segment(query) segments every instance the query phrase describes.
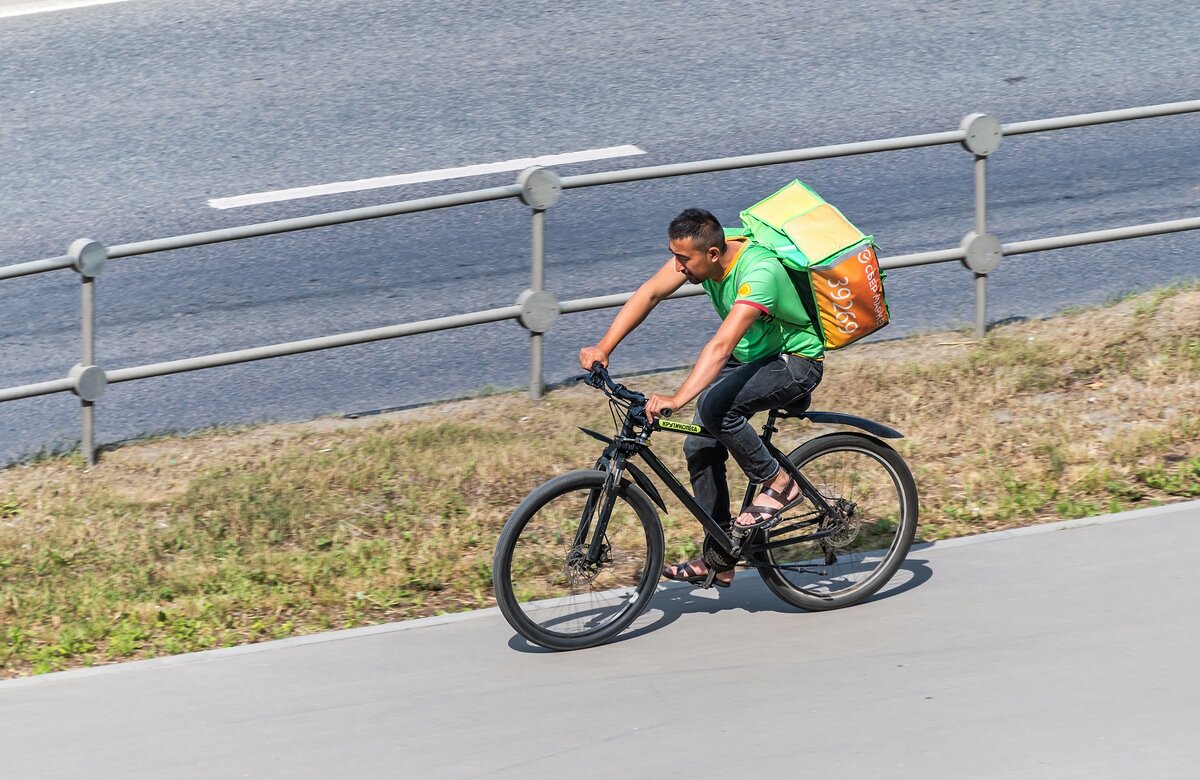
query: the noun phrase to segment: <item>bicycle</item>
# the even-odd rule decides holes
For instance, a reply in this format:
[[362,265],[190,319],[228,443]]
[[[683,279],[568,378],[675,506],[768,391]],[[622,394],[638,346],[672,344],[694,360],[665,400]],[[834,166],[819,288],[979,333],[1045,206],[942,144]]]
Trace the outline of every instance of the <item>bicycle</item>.
[[[624,630],[645,610],[657,588],[664,558],[664,533],[656,508],[668,511],[654,483],[630,460],[638,456],[707,531],[703,555],[710,572],[702,585],[710,588],[718,568],[733,565],[757,569],[769,589],[786,603],[812,611],[847,607],[873,595],[897,572],[913,541],[918,515],[917,492],[911,472],[899,454],[881,439],[902,437],[899,432],[877,422],[843,413],[808,411],[806,406],[770,410],[761,435],[769,450],[798,482],[806,501],[772,519],[769,525],[743,534],[714,520],[648,446],[650,437],[657,430],[713,438],[702,426],[657,417],[651,425],[645,414],[646,396],[615,382],[598,362],[582,380],[606,394],[619,432],[614,438],[585,428],[579,429],[607,445],[593,468],[559,475],[532,491],[511,514],[499,537],[493,561],[493,584],[499,608],[511,626],[528,641],[552,650],[580,649],[603,643]],[[852,426],[860,430],[827,434],[811,439],[786,456],[770,442],[779,420],[788,418]],[[743,511],[755,497],[757,485],[749,483],[742,502]]]

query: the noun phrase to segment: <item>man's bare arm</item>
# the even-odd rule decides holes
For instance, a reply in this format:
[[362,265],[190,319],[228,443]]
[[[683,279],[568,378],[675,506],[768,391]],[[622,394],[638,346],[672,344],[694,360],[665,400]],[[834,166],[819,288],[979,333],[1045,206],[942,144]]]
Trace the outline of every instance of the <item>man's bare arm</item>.
[[678,269],[673,258],[667,262],[652,277],[642,284],[630,299],[621,308],[602,339],[598,344],[580,350],[580,362],[582,367],[590,370],[592,363],[598,362],[607,367],[610,354],[628,334],[641,324],[656,305],[680,288],[687,279]]
[[734,305],[717,332],[702,350],[696,363],[687,377],[673,396],[666,397],[653,394],[647,404],[647,414],[652,419],[660,414],[662,408],[678,409],[691,402],[716,379],[738,343],[761,313],[756,307],[745,305]]

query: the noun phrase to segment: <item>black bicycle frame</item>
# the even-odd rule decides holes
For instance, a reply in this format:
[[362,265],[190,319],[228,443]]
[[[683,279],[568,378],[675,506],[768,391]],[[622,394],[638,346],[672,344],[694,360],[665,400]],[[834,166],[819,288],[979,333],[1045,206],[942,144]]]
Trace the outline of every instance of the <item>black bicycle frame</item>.
[[[733,557],[802,541],[809,541],[831,535],[832,531],[756,544],[747,544],[758,534],[752,534],[740,543],[696,501],[694,496],[686,489],[650,448],[645,438],[632,436],[632,426],[627,422],[619,436],[611,441],[606,452],[610,458],[604,505],[589,548],[588,561],[594,563],[598,561],[608,517],[615,498],[616,487],[629,459],[635,455],[640,457],[726,552]],[[831,516],[835,511],[812,484],[771,441],[778,415],[777,411],[772,410],[763,429],[762,439],[768,450],[797,482],[804,496],[822,516]],[[654,428],[682,434],[716,438],[701,426],[667,422],[657,419]],[[596,495],[588,500],[576,540],[576,545],[582,544],[590,524],[590,517],[595,508]],[[747,485],[742,505],[743,511],[754,497],[755,483]]]

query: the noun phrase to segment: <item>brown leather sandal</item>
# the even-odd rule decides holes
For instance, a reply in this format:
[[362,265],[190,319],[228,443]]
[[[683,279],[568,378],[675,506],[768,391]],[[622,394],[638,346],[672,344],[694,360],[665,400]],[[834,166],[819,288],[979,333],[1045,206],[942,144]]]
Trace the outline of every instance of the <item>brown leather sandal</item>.
[[[781,492],[769,487],[763,489],[759,495],[765,495],[781,502],[782,506],[778,507],[768,507],[756,504],[745,509],[754,519],[754,523],[744,524],[734,520],[733,528],[740,532],[751,531],[771,525],[782,512],[789,510],[800,504],[805,500],[797,482],[793,476],[789,476],[788,481]],[[786,497],[794,487],[797,491],[796,497],[790,500]]]
[[723,588],[727,588],[731,586],[732,579],[725,581],[716,578],[715,575],[723,572],[709,568],[701,573],[694,563],[703,562],[701,558],[696,560],[672,565],[663,569],[661,576],[666,579],[704,586],[712,573],[711,584]]

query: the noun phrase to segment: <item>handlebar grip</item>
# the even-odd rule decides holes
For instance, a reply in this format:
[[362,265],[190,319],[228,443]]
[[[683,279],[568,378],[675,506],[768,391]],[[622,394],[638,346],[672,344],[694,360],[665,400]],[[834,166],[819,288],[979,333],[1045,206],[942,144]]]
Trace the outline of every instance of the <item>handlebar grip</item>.
[[665,407],[660,410],[660,416],[664,418],[669,418],[674,414],[674,410],[670,408]]
[[599,389],[603,388],[606,383],[606,378],[604,368],[601,362],[597,361],[593,361],[588,374],[582,377],[583,381],[590,386]]

